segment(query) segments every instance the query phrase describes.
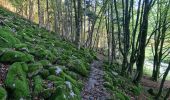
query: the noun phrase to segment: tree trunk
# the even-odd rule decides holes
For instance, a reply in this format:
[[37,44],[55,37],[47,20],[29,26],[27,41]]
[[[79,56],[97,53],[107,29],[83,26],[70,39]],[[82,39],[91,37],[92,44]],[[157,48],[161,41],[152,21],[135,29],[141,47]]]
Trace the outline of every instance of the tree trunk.
[[47,30],[50,30],[50,26],[49,13],[49,0],[46,0],[46,10],[47,14],[46,27]]
[[33,0],[29,0],[29,20],[33,21],[33,12],[34,4]]
[[39,27],[43,27],[44,21],[44,19],[43,8],[42,8],[40,0],[38,0],[38,11],[39,23]]
[[163,78],[161,82],[161,83],[158,94],[157,94],[155,98],[158,100],[159,100],[159,98],[161,95],[163,88],[164,83],[166,80],[166,78],[170,70],[170,61],[168,67],[166,70],[163,76]]
[[170,95],[170,88],[169,88],[167,93],[165,97],[164,96],[164,100],[168,100],[168,98]]
[[139,46],[137,56],[136,67],[137,65],[137,71],[135,77],[133,81],[135,84],[138,84],[140,81],[143,75],[143,70],[145,55],[145,47],[147,35],[148,27],[148,18],[150,7],[150,2],[147,0],[145,0],[143,1],[145,5],[144,10],[142,21],[140,28],[139,37]]

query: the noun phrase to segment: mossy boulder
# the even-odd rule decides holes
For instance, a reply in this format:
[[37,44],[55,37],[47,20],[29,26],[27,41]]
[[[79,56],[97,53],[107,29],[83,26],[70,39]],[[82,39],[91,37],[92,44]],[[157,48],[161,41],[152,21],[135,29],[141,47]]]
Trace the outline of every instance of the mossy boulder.
[[46,50],[45,47],[41,46],[43,47],[40,46],[39,48],[39,46],[34,49],[36,50],[31,51],[31,54],[35,55],[37,58],[37,59],[42,58],[50,61],[51,62],[55,62],[57,57],[49,50]]
[[53,65],[49,62],[51,61],[45,60],[40,60],[39,63],[41,63],[43,66],[43,68],[47,69]]
[[5,30],[0,28],[0,47],[6,48],[10,48],[14,47],[15,44],[19,44],[20,42],[14,35],[13,33],[8,30]]
[[38,95],[43,92],[44,88],[43,87],[43,80],[40,76],[36,76],[32,79],[34,80],[34,84],[33,93],[34,91],[35,95],[39,96]]
[[46,79],[50,74],[49,70],[46,69],[42,69],[40,73],[43,79]]
[[28,44],[21,43],[19,44],[15,44],[15,49],[19,51],[24,51],[29,52],[27,45]]
[[53,75],[51,75],[47,77],[48,80],[53,81],[62,81],[64,80],[60,77]]
[[0,87],[0,100],[6,100],[7,96],[7,94],[6,90],[2,87]]
[[30,94],[28,81],[26,77],[27,75],[26,76],[26,71],[24,70],[28,69],[25,67],[29,67],[24,63],[17,62],[13,64],[9,67],[9,68],[7,76],[5,81],[5,85],[7,86],[9,94],[12,99],[16,99],[16,100],[21,98],[25,98],[25,99],[30,97]]
[[49,71],[51,75],[57,75],[61,74],[61,73],[66,71],[67,69],[65,66],[58,65],[48,68]]
[[1,56],[0,57],[0,62],[7,62],[11,63],[18,62],[30,62],[34,61],[34,57],[32,55],[25,53],[24,53],[17,51],[9,49],[1,49],[0,51],[2,51],[3,52]]
[[36,75],[40,72],[42,71],[43,67],[41,63],[37,62],[30,64],[28,64],[28,76],[31,77]]
[[85,65],[84,62],[80,61],[82,60],[76,59],[70,59],[67,65],[68,65],[70,69],[78,73],[83,76],[87,76],[88,74],[88,70],[87,70]]

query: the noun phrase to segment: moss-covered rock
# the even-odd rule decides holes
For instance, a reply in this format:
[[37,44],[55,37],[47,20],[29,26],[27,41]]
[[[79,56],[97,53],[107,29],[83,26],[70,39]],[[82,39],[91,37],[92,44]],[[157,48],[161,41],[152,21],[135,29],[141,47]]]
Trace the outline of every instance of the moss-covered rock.
[[40,73],[43,79],[46,79],[50,74],[49,70],[45,69],[42,69],[42,71]]
[[65,80],[60,77],[53,75],[51,75],[47,77],[48,80],[53,81],[62,81]]
[[0,87],[0,100],[6,100],[7,96],[7,94],[6,90],[2,87]]
[[15,44],[15,46],[14,46],[16,50],[20,51],[24,51],[29,52],[27,45],[28,44],[21,43],[19,44]]
[[84,62],[80,61],[82,60],[76,59],[70,59],[67,65],[68,65],[71,70],[75,71],[81,75],[83,76],[87,76],[88,74],[88,70],[87,70],[85,65]]
[[49,60],[51,62],[55,62],[57,57],[50,51],[45,49],[46,48],[42,46],[38,46],[37,48],[36,46],[34,51],[31,51],[31,54],[35,55],[38,59],[40,58],[43,59],[41,58]]
[[1,49],[2,53],[3,52],[1,56],[0,57],[0,61],[3,62],[7,62],[11,63],[18,62],[30,62],[34,61],[34,57],[32,55],[25,53],[24,53],[17,51],[9,49]]
[[3,30],[5,29],[0,28],[0,47],[7,48],[7,47],[11,48],[14,47],[15,44],[19,44],[20,42],[15,36],[14,38],[14,34],[8,30]]
[[43,67],[41,63],[37,62],[30,64],[28,64],[28,76],[31,77],[36,75],[40,72],[42,71]]
[[24,63],[17,62],[15,63],[9,67],[8,73],[5,81],[5,85],[7,86],[10,97],[11,98],[16,99],[25,98],[25,99],[30,97],[30,93],[29,88],[28,81],[26,77],[26,74],[25,69],[28,69],[24,67],[29,67]]
[[40,60],[39,63],[41,63],[43,66],[43,68],[47,69],[53,65],[49,62],[51,61],[45,60]]
[[43,97],[45,99],[52,97],[50,96],[56,91],[53,89],[46,89],[41,93],[41,97]]
[[36,76],[32,79],[34,80],[34,86],[33,90],[36,96],[37,95],[38,97],[39,94],[43,92],[44,88],[43,87],[43,80],[40,76]]

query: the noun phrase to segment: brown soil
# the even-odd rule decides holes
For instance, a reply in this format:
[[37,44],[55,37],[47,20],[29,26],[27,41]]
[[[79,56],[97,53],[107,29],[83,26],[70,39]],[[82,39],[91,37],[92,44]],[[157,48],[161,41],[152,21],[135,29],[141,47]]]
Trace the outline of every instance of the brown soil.
[[[145,88],[150,89],[155,89],[159,90],[160,85],[161,81],[156,82],[151,80],[149,77],[145,76],[144,76],[141,81],[141,85]],[[150,93],[148,93],[145,91],[142,93],[141,94],[138,98],[138,100],[148,100],[149,94]],[[165,81],[164,85],[164,89],[166,89],[170,88],[170,81]],[[170,97],[167,99],[170,100]]]
[[0,86],[5,85],[3,84],[6,77],[6,73],[7,75],[9,65],[1,64],[0,62]]
[[[161,81],[156,82],[151,80],[151,79],[145,76],[142,78],[141,84],[146,87],[149,87],[159,89],[159,88]],[[170,88],[170,81],[168,80],[169,81],[165,81],[164,86],[165,89]]]

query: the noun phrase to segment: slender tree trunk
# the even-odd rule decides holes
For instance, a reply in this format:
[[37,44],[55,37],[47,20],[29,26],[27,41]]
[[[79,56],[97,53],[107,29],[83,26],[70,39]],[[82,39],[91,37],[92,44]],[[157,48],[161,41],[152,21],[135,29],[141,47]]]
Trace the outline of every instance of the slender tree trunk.
[[139,34],[139,46],[138,51],[136,64],[137,68],[137,71],[135,77],[133,81],[135,84],[138,84],[141,79],[143,75],[143,70],[145,55],[145,47],[147,35],[148,27],[148,18],[150,7],[150,2],[147,0],[145,0],[143,1],[145,5],[144,10],[142,21]]
[[77,46],[79,50],[80,46],[80,38],[81,28],[81,24],[82,20],[81,22],[82,15],[82,11],[81,13],[82,9],[82,5],[80,4],[82,4],[82,0],[78,0],[77,3],[77,8],[76,5],[76,0],[74,0],[74,3],[75,15],[76,29],[75,43]]
[[47,30],[50,30],[50,26],[49,13],[49,0],[46,0],[46,10],[47,14],[46,27]]
[[44,19],[43,8],[42,8],[40,0],[38,0],[38,11],[39,23],[39,27],[43,27],[44,21]]
[[167,93],[165,97],[164,96],[164,100],[168,100],[168,98],[170,95],[170,88],[169,88]]
[[33,21],[33,10],[34,4],[33,0],[29,0],[29,20]]
[[157,94],[155,98],[158,100],[159,100],[159,98],[162,92],[164,83],[166,80],[166,78],[170,70],[170,61],[168,67],[166,70],[163,76],[163,78],[161,82],[161,83],[158,94]]
[[115,41],[114,30],[114,26],[113,17],[114,19],[113,14],[113,0],[112,1],[110,5],[111,5],[111,27],[112,39],[111,38],[112,42],[112,48],[111,52],[112,50],[111,59],[111,65],[113,65],[113,61],[115,58],[115,47],[116,49]]

